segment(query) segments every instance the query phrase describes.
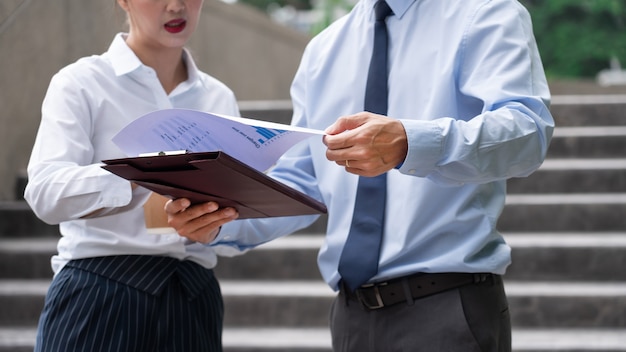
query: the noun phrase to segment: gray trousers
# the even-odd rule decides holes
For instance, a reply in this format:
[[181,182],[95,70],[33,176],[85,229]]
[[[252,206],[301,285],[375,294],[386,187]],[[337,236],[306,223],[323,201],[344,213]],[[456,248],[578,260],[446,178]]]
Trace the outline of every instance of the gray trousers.
[[511,352],[511,327],[507,301],[502,281],[498,275],[493,278],[481,283],[467,285],[415,300],[412,305],[402,303],[375,310],[365,310],[359,302],[347,299],[341,291],[332,306],[330,320],[333,348],[335,352]]

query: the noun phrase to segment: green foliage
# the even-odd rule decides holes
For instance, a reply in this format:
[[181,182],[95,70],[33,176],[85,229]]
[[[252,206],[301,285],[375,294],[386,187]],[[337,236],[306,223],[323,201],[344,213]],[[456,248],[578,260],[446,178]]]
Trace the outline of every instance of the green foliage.
[[[626,66],[626,0],[520,0],[530,11],[533,21],[534,31],[547,75],[554,78],[570,78],[593,77],[601,70],[607,68],[612,57],[616,58]],[[239,0],[266,11],[271,3],[281,6],[290,5],[297,9],[304,10],[315,9],[321,13],[321,18],[312,29],[313,35],[327,26],[339,16],[350,10],[355,0]]]
[[622,62],[626,62],[626,1],[622,0],[520,0],[528,9],[532,16],[535,35],[547,75],[553,77],[593,77],[601,70],[607,68],[612,57],[616,57]]
[[316,2],[315,8],[319,10],[322,15],[320,20],[317,23],[316,22],[311,30],[311,34],[314,35],[320,32],[334,21],[339,17],[350,11],[354,4],[350,1],[344,0],[321,0]]

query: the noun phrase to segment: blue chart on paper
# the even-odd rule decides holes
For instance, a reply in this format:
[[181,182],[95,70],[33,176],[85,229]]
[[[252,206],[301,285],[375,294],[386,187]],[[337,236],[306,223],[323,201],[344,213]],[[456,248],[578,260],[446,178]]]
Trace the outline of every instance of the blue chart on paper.
[[262,138],[258,138],[257,141],[262,144],[263,144],[278,136],[283,133],[287,132],[286,130],[272,129],[265,128],[261,127],[256,127],[256,131]]

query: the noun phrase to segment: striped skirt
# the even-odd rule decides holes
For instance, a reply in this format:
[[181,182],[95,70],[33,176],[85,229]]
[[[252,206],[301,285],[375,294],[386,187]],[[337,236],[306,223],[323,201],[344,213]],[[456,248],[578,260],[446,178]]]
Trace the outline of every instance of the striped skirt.
[[221,340],[223,317],[223,303],[219,285],[211,270],[189,261],[180,261],[174,258],[151,256],[112,256],[71,261],[56,275],[47,293],[45,304],[39,323],[35,351],[109,351],[113,352],[132,351],[177,351],[186,352],[201,351],[205,352],[222,351]]

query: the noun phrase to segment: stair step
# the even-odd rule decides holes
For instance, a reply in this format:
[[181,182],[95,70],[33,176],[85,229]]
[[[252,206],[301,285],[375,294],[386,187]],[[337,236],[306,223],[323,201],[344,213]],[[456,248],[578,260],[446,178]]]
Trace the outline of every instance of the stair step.
[[[555,118],[557,126],[626,125],[623,113],[626,109],[626,95],[616,94],[596,95],[553,95],[550,110]],[[257,101],[240,101],[239,105],[242,116],[258,119],[283,123],[290,123],[292,115],[292,104],[290,100],[261,100]]]
[[0,278],[21,278],[25,279],[34,278],[52,278],[52,272],[50,259],[57,251],[56,246],[59,239],[51,237],[6,238],[5,238],[0,236]]
[[626,150],[626,126],[598,126],[592,127],[586,126],[584,127],[560,127],[555,128],[553,137],[551,141],[547,155],[548,158],[559,157],[599,157],[603,158],[612,157],[618,158],[623,157],[623,151]]
[[[607,327],[626,326],[626,282],[526,282],[505,280],[505,286],[509,299],[512,322],[515,327],[572,327]],[[322,281],[244,281],[222,280],[221,285],[226,308],[225,325],[229,327],[244,326],[282,326],[297,327],[326,326],[328,322],[328,311],[335,294]],[[0,280],[0,307],[3,307],[0,319],[0,326],[22,326],[35,325],[42,307],[49,280]]]
[[569,159],[547,159],[539,169],[527,177],[508,179],[507,184],[507,190],[509,194],[532,193],[538,194],[551,193],[622,193],[626,192],[626,159],[575,158]]
[[[58,239],[60,236],[59,225],[50,225],[37,218],[25,200],[3,201],[0,200],[0,238],[30,238],[35,237],[40,238],[45,237]],[[319,232],[324,231],[326,215],[322,215],[317,221],[307,228],[299,231],[315,231]]]
[[30,237],[34,236],[45,237],[59,237],[58,225],[49,225],[37,218],[25,201],[0,201],[0,238],[5,237]]
[[[512,344],[514,352],[539,352],[544,351],[565,352],[569,351],[588,352],[626,351],[626,329],[512,329]],[[328,328],[287,328],[248,327],[244,328],[226,328],[223,333],[224,352],[256,352],[267,351],[286,352],[290,351],[313,352],[331,352],[331,346],[330,333]],[[31,327],[6,327],[0,329],[0,352],[11,352],[32,351],[36,334],[36,329]]]
[[626,204],[626,193],[614,193],[610,194],[600,193],[595,194],[511,194],[507,195],[506,205],[537,205],[568,204],[580,204],[584,205],[605,204]]
[[554,131],[553,138],[585,137],[622,137],[626,135],[626,125],[624,126],[566,126],[562,127],[556,126]]
[[557,351],[561,352],[588,351],[602,352],[617,351],[626,351],[626,329],[599,329],[590,328],[586,329],[515,329],[512,334],[513,350],[516,352],[540,352]]
[[238,102],[241,116],[251,118],[281,123],[286,124],[290,124],[292,118],[293,110],[292,111],[293,106],[291,100],[257,100],[255,101],[242,101]]
[[[526,329],[520,330],[514,329],[512,333],[512,344],[514,352],[531,351],[566,351],[570,350],[583,351],[626,351],[626,329]],[[330,332],[327,328],[317,329],[253,328],[243,328],[241,329],[225,329],[224,334],[224,345],[227,351],[244,351],[263,350],[282,351],[286,350],[293,351],[330,351]]]
[[546,159],[539,170],[550,171],[560,171],[583,170],[589,170],[593,171],[602,170],[607,170],[620,171],[626,169],[626,159],[622,158],[570,158],[564,159],[553,158],[549,159]]
[[550,109],[554,118],[557,127],[568,126],[615,126],[626,125],[626,119],[623,112],[626,111],[626,95],[556,95],[552,97]]
[[[510,193],[507,199],[507,205],[500,220],[500,229],[504,231],[573,231],[577,230],[600,231],[617,231],[626,229],[626,217],[622,216],[626,208],[626,193],[618,191],[626,191],[626,159],[572,160],[555,159],[546,161],[540,170],[527,178],[513,179],[509,181]],[[25,201],[0,201],[0,238],[59,237],[58,226],[49,225],[36,218]],[[326,217],[321,217],[317,222],[299,233],[309,231],[324,232]],[[568,190],[578,193],[559,193]],[[558,221],[554,221],[553,215],[557,215]],[[588,167],[594,167],[596,171],[591,171]],[[561,208],[560,200],[565,202]],[[604,174],[596,170],[605,170]]]
[[[565,351],[569,350],[584,351],[626,351],[626,329],[514,329],[512,333],[512,343],[514,352],[531,351]],[[290,351],[330,351],[330,331],[326,328],[309,329],[285,328],[239,328],[225,330],[223,340],[226,351],[251,351],[255,350]]]
[[[596,94],[592,95],[552,95],[550,109],[555,119],[556,127],[567,126],[613,126],[626,125],[625,117],[623,113],[626,109],[626,95],[620,94]],[[291,120],[292,114],[292,104],[290,100],[278,100],[264,101],[239,101],[241,116],[289,124]]]
[[553,95],[551,99],[551,108],[556,108],[564,106],[570,107],[574,107],[577,109],[584,106],[589,106],[594,107],[608,105],[622,105],[626,106],[626,94],[561,94],[557,95]]
[[499,220],[498,225],[499,231],[508,232],[545,231],[549,232],[568,231],[626,231],[626,193],[580,193],[578,194],[508,194],[506,200],[506,206]]
[[[626,283],[620,282],[616,283],[546,282],[519,282],[505,281],[505,286],[508,295],[513,325],[517,327],[601,327],[626,326]],[[226,322],[228,326],[269,325],[304,326],[326,326],[328,317],[328,311],[335,294],[328,289],[324,283],[290,281],[286,282],[273,282],[221,281],[227,309]],[[251,301],[250,296],[256,297]]]
[[526,281],[534,280],[567,281],[626,281],[626,254],[626,232],[617,232],[613,233],[505,233],[505,239],[512,248],[512,264],[507,268],[506,279]]
[[36,338],[36,327],[18,327],[12,326],[10,327],[0,327],[0,352],[32,352],[33,350]]
[[[504,211],[498,225],[512,249],[513,261],[505,276],[505,286],[509,299],[513,328],[513,352],[591,352],[626,351],[626,240],[626,131],[626,95],[556,96],[552,100],[551,110],[557,124],[547,157],[541,168],[528,177],[511,179],[507,182],[508,194]],[[335,295],[321,279],[317,266],[317,253],[323,242],[326,218],[322,218],[312,226],[298,233],[266,244],[242,256],[221,259],[215,271],[220,280],[226,308],[224,339],[225,352],[330,352],[330,334],[327,327],[329,307]],[[37,321],[51,277],[50,258],[56,251],[58,226],[48,225],[37,219],[24,201],[12,202],[0,201],[0,352],[32,351]],[[291,101],[241,102],[242,116],[289,123],[292,112]]]
[[[626,193],[594,193],[508,194],[505,208],[499,222],[499,229],[506,232],[515,231],[620,231],[626,229],[626,218],[622,215],[626,213]],[[0,202],[0,237],[49,237],[58,238],[58,226],[47,225],[38,220],[23,201]],[[324,232],[325,217],[321,217],[314,225],[300,232],[312,231]]]
[[[626,281],[626,255],[626,232],[510,232],[503,235],[512,248],[513,263],[507,270],[507,278],[511,280],[598,281]],[[265,244],[241,256],[220,258],[215,271],[219,279],[234,280],[288,280],[321,279],[317,265],[317,254],[324,241],[323,233],[287,236]],[[0,239],[0,278],[9,279],[51,279],[50,258],[56,251],[56,240],[48,238],[33,239]]]

